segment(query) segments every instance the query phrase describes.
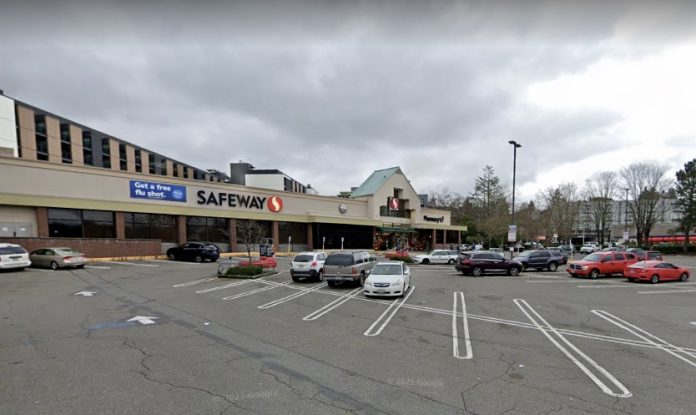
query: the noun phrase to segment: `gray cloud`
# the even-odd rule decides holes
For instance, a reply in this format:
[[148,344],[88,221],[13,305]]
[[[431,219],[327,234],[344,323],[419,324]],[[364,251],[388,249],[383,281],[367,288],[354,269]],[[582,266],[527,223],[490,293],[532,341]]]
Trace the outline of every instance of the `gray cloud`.
[[[329,195],[359,184],[372,170],[400,164],[419,192],[445,187],[468,194],[483,166],[490,163],[505,180],[511,175],[511,149],[507,141],[514,138],[522,143],[518,184],[533,181],[538,172],[563,164],[565,157],[582,158],[603,150],[607,128],[621,120],[617,115],[600,111],[560,112],[534,108],[525,102],[526,88],[533,83],[577,72],[606,56],[639,56],[669,45],[671,40],[691,35],[691,25],[680,25],[693,8],[689,2],[670,4],[658,10],[631,2],[585,3],[553,1],[467,2],[247,2],[217,3],[100,2],[26,2],[8,5],[0,18],[0,34],[14,41],[1,44],[0,85],[8,95],[202,168],[226,170],[229,162],[245,158],[258,167],[276,167]],[[670,22],[668,31],[657,29]]]

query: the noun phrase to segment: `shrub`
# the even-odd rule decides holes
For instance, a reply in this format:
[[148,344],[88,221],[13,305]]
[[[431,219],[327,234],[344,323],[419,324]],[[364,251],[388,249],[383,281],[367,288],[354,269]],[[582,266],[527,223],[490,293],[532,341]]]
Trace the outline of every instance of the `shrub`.
[[226,275],[230,276],[231,275],[238,275],[251,276],[261,274],[264,272],[262,266],[238,266],[236,267],[231,267],[226,271]]
[[398,261],[400,261],[406,263],[414,263],[414,260],[409,256],[395,256],[388,257],[389,260]]
[[[652,245],[651,250],[656,250],[663,254],[678,254],[683,253],[683,244],[663,243]],[[696,253],[696,245],[690,244],[687,249],[687,252],[691,254]]]

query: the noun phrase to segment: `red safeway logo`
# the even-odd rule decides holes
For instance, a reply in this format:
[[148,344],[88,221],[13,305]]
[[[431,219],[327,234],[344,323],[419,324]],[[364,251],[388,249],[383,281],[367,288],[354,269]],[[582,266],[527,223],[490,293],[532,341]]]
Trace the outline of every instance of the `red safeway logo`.
[[390,201],[390,208],[393,210],[399,210],[399,199],[397,198],[392,198]]
[[273,196],[268,199],[268,209],[272,212],[278,212],[282,210],[283,206],[283,202],[281,198],[277,196]]

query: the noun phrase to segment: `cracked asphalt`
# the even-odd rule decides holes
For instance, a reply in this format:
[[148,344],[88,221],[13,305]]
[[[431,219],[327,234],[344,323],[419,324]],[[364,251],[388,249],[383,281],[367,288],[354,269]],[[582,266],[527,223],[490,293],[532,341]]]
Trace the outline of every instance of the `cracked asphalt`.
[[[628,283],[619,277],[592,281],[570,278],[565,271],[524,273],[520,277],[492,276],[477,278],[458,275],[450,266],[412,266],[415,291],[377,336],[363,335],[394,300],[365,299],[361,293],[316,319],[302,320],[355,289],[351,286],[305,292],[318,284],[308,281],[279,286],[289,281],[289,260],[280,258],[279,274],[219,290],[196,293],[237,280],[203,280],[215,274],[217,264],[170,263],[163,261],[94,264],[100,267],[55,271],[33,269],[0,273],[0,414],[584,414],[696,414],[696,291],[696,281],[656,285]],[[464,292],[473,359],[454,358],[452,324],[453,293]],[[547,337],[522,310],[522,300],[551,326],[542,325]],[[155,325],[127,321],[136,316],[155,317]],[[263,309],[257,308],[295,293],[305,294]],[[696,258],[678,258],[676,262],[696,268]],[[463,351],[466,336],[460,326],[457,345]],[[631,393],[620,398],[614,379]],[[268,289],[228,300],[224,298],[263,288]],[[79,291],[94,291],[95,297],[75,296]],[[608,312],[614,323],[592,311]]]

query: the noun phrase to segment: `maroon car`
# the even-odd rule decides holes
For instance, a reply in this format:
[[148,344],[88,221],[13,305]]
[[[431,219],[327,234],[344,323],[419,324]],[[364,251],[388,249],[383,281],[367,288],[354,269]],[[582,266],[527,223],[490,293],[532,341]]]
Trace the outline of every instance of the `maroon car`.
[[455,269],[463,274],[470,274],[474,276],[481,276],[485,274],[502,273],[514,276],[518,276],[523,268],[522,264],[516,260],[507,259],[501,254],[493,252],[469,252],[467,253],[461,253],[458,257],[455,265]]

